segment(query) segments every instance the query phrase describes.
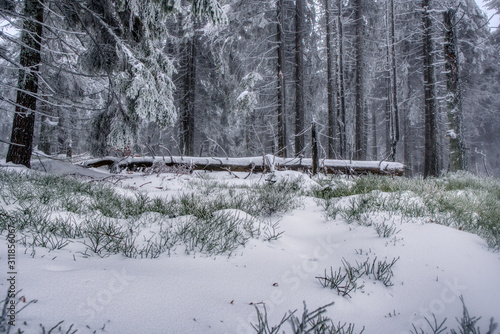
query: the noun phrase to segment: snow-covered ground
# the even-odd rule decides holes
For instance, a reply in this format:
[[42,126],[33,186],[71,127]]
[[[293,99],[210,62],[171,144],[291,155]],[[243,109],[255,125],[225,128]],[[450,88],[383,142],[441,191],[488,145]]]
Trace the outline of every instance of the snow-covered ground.
[[[409,333],[413,326],[426,328],[425,316],[431,320],[434,313],[439,322],[448,317],[447,327],[456,327],[456,318],[462,315],[461,295],[471,315],[484,316],[478,324],[486,329],[491,316],[500,321],[500,254],[490,250],[479,236],[422,220],[405,224],[397,217],[392,217],[400,232],[389,238],[380,238],[372,227],[346,223],[342,219],[326,220],[323,210],[312,197],[303,197],[301,208],[274,218],[284,232],[280,239],[271,241],[252,239],[229,257],[224,255],[187,254],[180,246],[169,256],[165,253],[156,259],[130,259],[120,255],[83,257],[81,243],[75,242],[60,250],[49,251],[44,248],[26,249],[17,245],[17,288],[27,301],[38,300],[17,314],[16,327],[27,333],[41,333],[40,323],[48,330],[63,319],[66,330],[72,323],[82,333],[94,331],[108,333],[255,333],[250,324],[257,324],[256,306],[261,308],[265,304],[270,325],[278,324],[285,313],[296,310],[301,316],[305,302],[309,311],[333,302],[325,314],[335,322],[355,323],[357,333],[365,326],[364,333]],[[335,290],[322,287],[317,278],[332,267],[336,271],[344,260],[353,264],[375,258],[390,261],[399,257],[393,268],[392,286],[387,287],[367,276],[360,277],[363,286],[348,296],[339,296]],[[194,190],[187,186],[197,176],[168,174],[154,175],[134,174],[121,174],[125,178],[116,184],[123,193],[135,188],[145,191],[151,196],[164,196]],[[262,175],[255,174],[244,180],[246,173],[220,173],[209,174],[211,178],[228,183],[249,184],[264,181]],[[53,164],[44,167],[51,173],[76,174],[83,172],[92,177],[108,177],[107,172]],[[7,243],[4,232],[0,242],[2,277],[7,275]],[[0,279],[1,292],[8,290],[8,281]],[[283,173],[288,177],[296,177],[298,173]]]

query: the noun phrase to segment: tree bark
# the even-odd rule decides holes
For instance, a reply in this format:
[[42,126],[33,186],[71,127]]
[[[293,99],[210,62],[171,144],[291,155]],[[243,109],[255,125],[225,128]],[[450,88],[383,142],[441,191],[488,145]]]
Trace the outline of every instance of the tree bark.
[[296,113],[295,114],[295,156],[303,155],[305,147],[305,122],[304,99],[304,38],[303,34],[304,26],[304,0],[296,0],[296,34],[295,39],[296,47],[295,60],[296,64],[295,81],[296,86],[295,91],[296,95],[295,104]]
[[356,72],[355,79],[355,153],[354,155],[356,160],[362,160],[366,159],[366,147],[363,146],[364,140],[364,96],[363,92],[364,88],[363,82],[364,78],[363,45],[364,22],[362,15],[362,0],[355,0],[353,5],[354,7],[355,33],[355,50],[356,54],[355,63]]
[[390,60],[391,76],[390,74],[391,82],[391,89],[392,99],[391,104],[392,116],[391,143],[391,155],[392,161],[396,161],[396,155],[397,145],[399,141],[400,137],[399,115],[398,98],[397,73],[396,47],[395,26],[394,0],[390,0],[389,7],[389,12],[390,48]]
[[437,121],[438,119],[436,105],[434,55],[433,57],[434,47],[432,37],[432,22],[430,14],[430,6],[431,0],[422,0],[423,14],[422,18],[423,24],[423,74],[424,78],[425,120],[425,143],[424,166],[424,177],[435,177],[439,176],[439,162],[437,130],[438,126]]
[[378,133],[377,129],[378,127],[376,113],[374,112],[372,112],[372,120],[371,118],[373,130],[372,133],[372,157],[370,157],[374,160],[377,160],[378,158],[378,145],[377,140],[378,136],[377,133]]
[[331,15],[330,0],[325,0],[326,29],[326,33],[327,69],[327,95],[328,103],[327,101],[328,124],[328,158],[331,159],[335,158],[335,139],[337,135],[337,131],[335,103],[335,79],[333,65],[333,58],[334,52],[332,44],[332,36],[333,32],[332,25],[333,24]]
[[15,113],[13,123],[11,139],[11,144],[8,150],[6,161],[24,165],[29,168],[32,152],[36,108],[37,102],[39,69],[41,61],[41,45],[43,25],[43,0],[26,0],[24,12],[25,16],[21,38],[20,65],[23,67],[19,70],[18,85]]
[[286,91],[285,68],[286,61],[285,54],[285,36],[284,21],[285,13],[284,0],[277,0],[276,3],[278,23],[277,24],[277,44],[278,42],[277,54],[278,58],[277,67],[278,91],[277,95],[278,99],[277,119],[278,125],[278,150],[277,155],[281,157],[287,157],[288,153],[287,146],[286,107]]
[[183,85],[184,93],[182,99],[181,122],[181,154],[192,156],[194,152],[194,132],[195,124],[196,74],[196,33],[193,33],[193,35],[187,39],[184,45],[184,80]]
[[337,35],[337,80],[338,82],[337,87],[338,91],[337,114],[337,122],[339,130],[339,141],[340,157],[345,158],[347,152],[346,133],[346,118],[345,103],[344,80],[343,46],[343,29],[342,12],[343,0],[338,0]]
[[460,170],[467,170],[466,147],[463,132],[463,124],[462,97],[460,85],[459,56],[457,45],[454,22],[456,10],[449,9],[443,13],[445,32],[445,38],[444,49],[447,95],[447,114],[449,126],[446,137],[449,137],[449,171],[454,172]]
[[318,142],[316,126],[316,121],[315,123],[314,119],[311,125],[312,151],[312,174],[315,175],[318,173],[319,169],[319,159]]

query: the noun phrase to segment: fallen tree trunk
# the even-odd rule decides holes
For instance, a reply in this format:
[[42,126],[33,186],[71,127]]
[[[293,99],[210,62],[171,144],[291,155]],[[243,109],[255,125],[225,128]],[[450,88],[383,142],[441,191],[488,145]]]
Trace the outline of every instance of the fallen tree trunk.
[[[108,157],[97,159],[87,160],[80,164],[85,167],[98,167],[109,166],[112,171],[118,172],[124,169],[135,170],[157,166],[186,167],[189,171],[196,170],[219,171],[246,172],[271,172],[277,170],[291,170],[307,172],[311,171],[312,165],[312,159],[308,158],[282,158],[271,155],[264,155],[266,156],[241,158],[189,157],[166,157],[162,158],[144,157],[132,157],[124,158]],[[381,161],[356,161],[342,160],[324,159],[319,161],[319,168],[323,173],[332,174],[358,175],[365,174],[390,175],[402,176],[404,172],[404,167],[401,163]]]

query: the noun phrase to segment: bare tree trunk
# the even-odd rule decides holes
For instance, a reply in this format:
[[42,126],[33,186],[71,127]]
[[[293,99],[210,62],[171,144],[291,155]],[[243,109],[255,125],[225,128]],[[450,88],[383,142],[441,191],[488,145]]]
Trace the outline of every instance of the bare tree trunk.
[[437,132],[438,126],[438,121],[436,105],[434,55],[433,57],[434,47],[432,37],[432,23],[430,13],[430,4],[431,0],[422,0],[423,14],[422,18],[424,31],[423,34],[423,63],[425,110],[425,143],[424,166],[424,177],[437,177],[439,174],[439,156]]
[[287,146],[286,109],[286,91],[285,68],[286,61],[285,56],[285,36],[284,21],[285,13],[284,0],[277,0],[276,3],[278,23],[277,26],[277,38],[278,46],[277,50],[278,56],[277,68],[278,82],[278,108],[277,112],[278,132],[278,150],[277,155],[281,157],[287,157],[288,153]]
[[[392,130],[393,128],[392,123],[393,121],[391,103],[392,103],[391,94],[391,79],[390,70],[386,74],[385,83],[387,96],[385,106],[385,150],[385,154],[384,158],[388,158],[391,156],[392,146]],[[386,49],[386,58],[387,68],[390,69],[390,53],[389,42],[387,38],[386,44],[387,42]]]
[[[404,99],[403,131],[404,154],[405,176],[409,177],[413,176],[413,160],[412,153],[413,141],[413,137],[411,131],[410,115],[411,109],[410,95],[411,89],[411,85],[410,76],[409,72],[406,73],[406,87]],[[409,42],[405,42],[406,54],[410,50],[410,46]]]
[[295,106],[296,110],[295,121],[295,155],[297,156],[304,153],[305,143],[305,121],[304,98],[304,38],[303,34],[304,26],[304,0],[296,0],[296,40],[295,38],[296,46],[295,60],[296,62],[296,70],[295,74],[296,86],[295,92],[296,96]]
[[355,27],[355,44],[356,56],[355,63],[356,61],[355,92],[355,159],[360,160],[366,160],[366,147],[363,146],[364,132],[364,96],[363,91],[364,87],[363,82],[364,71],[363,54],[363,39],[362,37],[364,29],[363,30],[364,23],[362,15],[362,0],[355,0],[354,5]]
[[24,12],[25,16],[21,38],[20,64],[22,67],[19,71],[17,98],[12,130],[11,141],[7,154],[6,161],[24,165],[30,167],[34,133],[35,115],[37,102],[38,86],[38,77],[41,60],[41,45],[43,25],[43,0],[26,0]]
[[319,159],[318,142],[316,126],[316,121],[313,120],[311,127],[312,148],[312,174],[315,175],[318,173],[319,165]]
[[196,74],[196,32],[193,36],[188,38],[184,45],[184,73],[182,107],[180,118],[181,118],[180,149],[182,154],[192,156],[194,153],[194,132],[195,124]]
[[337,133],[336,129],[337,127],[336,121],[335,98],[335,80],[333,66],[333,56],[334,52],[332,44],[332,24],[333,24],[331,15],[330,0],[325,0],[326,24],[326,29],[327,33],[326,40],[327,62],[327,91],[328,103],[327,107],[328,111],[328,158],[331,159],[335,158],[335,140]]
[[452,172],[460,170],[467,170],[466,146],[463,133],[463,123],[462,98],[460,84],[459,62],[454,21],[456,10],[449,9],[443,13],[445,32],[445,41],[444,48],[445,66],[447,82],[447,114],[449,126],[447,133],[449,140],[449,171]]
[[397,145],[400,139],[399,118],[398,98],[397,75],[396,50],[395,23],[394,4],[394,0],[390,0],[389,7],[389,12],[388,19],[389,17],[390,45],[390,64],[391,92],[392,96],[391,107],[392,124],[391,135],[391,155],[392,161],[396,161],[396,155]]
[[343,0],[338,0],[337,34],[337,75],[338,85],[337,120],[338,125],[339,129],[339,141],[340,154],[341,158],[345,158],[347,153],[346,132],[346,118],[345,103],[344,80],[343,48],[343,29],[342,12]]
[[372,123],[373,131],[372,136],[373,134],[372,141],[372,160],[378,160],[378,152],[377,135],[378,131],[377,130],[378,127],[376,113],[374,112],[372,112]]

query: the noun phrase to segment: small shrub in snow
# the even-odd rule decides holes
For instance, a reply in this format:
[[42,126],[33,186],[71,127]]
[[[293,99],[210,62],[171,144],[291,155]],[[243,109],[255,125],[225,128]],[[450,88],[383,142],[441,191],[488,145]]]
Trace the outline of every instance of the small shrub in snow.
[[88,217],[84,223],[85,228],[84,233],[85,238],[82,243],[92,252],[102,257],[112,254],[119,253],[123,248],[122,244],[127,237],[128,236],[124,229],[113,221],[113,220],[102,217]]
[[374,223],[373,225],[375,230],[379,236],[379,237],[386,238],[390,237],[400,232],[395,224],[388,225],[385,221],[381,223]]
[[279,231],[280,227],[279,225],[279,221],[274,223],[272,223],[269,221],[270,222],[266,222],[262,228],[263,239],[266,241],[270,241],[277,240],[283,235],[284,231]]
[[186,246],[186,252],[192,252],[196,251],[206,253],[210,255],[216,255],[226,253],[231,253],[240,246],[245,245],[249,238],[253,236],[259,231],[254,230],[252,218],[242,217],[232,211],[220,211],[203,217],[191,217],[187,219],[182,223],[177,231],[180,239]]
[[394,285],[391,280],[394,274],[393,273],[392,268],[399,258],[394,258],[391,262],[383,261],[377,261],[377,257],[372,261],[368,258],[363,262],[359,263],[355,266],[352,266],[349,262],[342,258],[342,267],[339,267],[338,271],[334,271],[331,266],[329,274],[325,268],[324,276],[316,277],[324,288],[329,288],[337,291],[338,295],[351,297],[350,293],[354,291],[358,288],[357,281],[360,277],[364,276],[373,277],[373,279],[380,281],[387,287]]
[[[465,304],[463,296],[459,296],[462,303],[463,309],[462,318],[456,318],[458,324],[458,328],[452,328],[447,331],[448,327],[446,326],[447,318],[445,318],[442,322],[438,322],[435,315],[433,313],[433,319],[432,321],[426,317],[425,319],[428,325],[429,329],[424,331],[421,327],[417,329],[413,324],[413,330],[410,331],[411,334],[438,334],[442,333],[457,334],[480,334],[484,332],[478,327],[477,328],[477,324],[481,317],[471,317],[467,308]],[[493,318],[491,318],[490,323],[487,330],[484,334],[495,334],[498,327],[498,323],[495,323]]]
[[[250,190],[250,195],[256,204],[255,206],[261,212],[260,215],[265,216],[270,216],[279,213],[283,213],[294,209],[299,206],[298,197],[301,193],[301,188],[303,184],[303,180],[300,178],[283,178],[274,183],[268,182],[261,185],[256,185]],[[255,193],[255,198],[251,194]]]
[[372,262],[368,259],[360,264],[358,264],[358,271],[363,275],[371,276],[376,280],[381,281],[386,287],[393,286],[391,279],[394,275],[392,269],[392,268],[399,259],[399,257],[394,259],[390,262],[385,261],[387,260],[381,261],[377,261],[376,257]]
[[334,272],[332,267],[330,267],[330,274],[328,274],[326,269],[323,277],[316,277],[324,288],[328,288],[333,289],[337,291],[338,295],[343,296],[347,296],[351,297],[350,294],[352,291],[356,291],[357,286],[356,279],[349,278],[348,272],[344,271],[342,267],[339,267],[338,271]]
[[[257,324],[251,324],[257,334],[274,334],[285,333],[283,328],[288,324],[289,329],[286,333],[299,334],[311,333],[318,334],[356,334],[354,324],[341,323],[335,324],[332,319],[324,316],[327,307],[333,305],[333,303],[328,304],[313,311],[308,310],[305,301],[304,304],[304,311],[300,317],[296,315],[297,310],[284,315],[279,324],[272,326],[268,323],[268,316],[265,304],[262,307],[263,311],[256,305],[254,305],[257,313]],[[364,331],[364,327],[359,333],[360,334]]]
[[366,195],[354,196],[350,198],[349,203],[344,209],[340,210],[340,215],[345,221],[349,223],[358,222],[369,225],[371,224],[367,223],[369,214],[375,211],[376,202],[376,198],[369,194]]

